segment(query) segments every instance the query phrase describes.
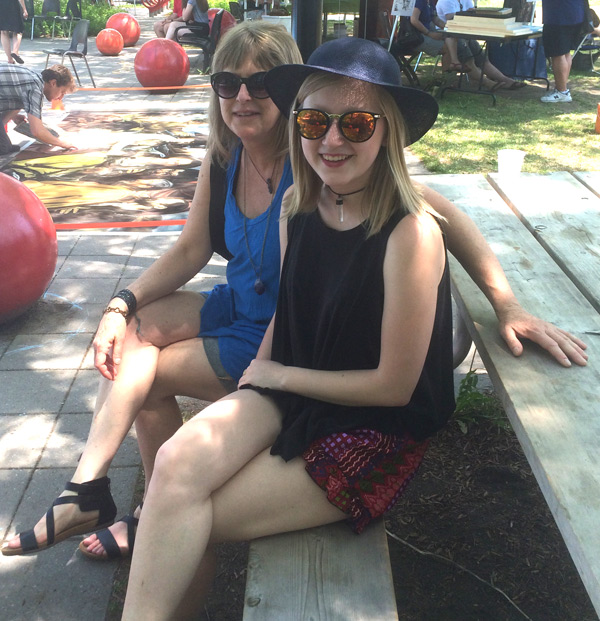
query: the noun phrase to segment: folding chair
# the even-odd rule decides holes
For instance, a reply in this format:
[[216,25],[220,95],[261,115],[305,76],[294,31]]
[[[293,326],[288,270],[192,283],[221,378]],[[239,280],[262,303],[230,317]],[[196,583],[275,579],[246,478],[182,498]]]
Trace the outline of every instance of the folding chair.
[[[42,9],[41,14],[36,15],[33,4],[33,0],[30,2],[26,1],[26,7],[31,19],[31,38],[33,41],[34,35],[34,25],[36,20],[53,20],[52,37],[53,40],[54,38],[55,17],[60,17],[61,13],[60,0],[43,0]],[[31,14],[29,12],[31,8]]]
[[69,22],[69,28],[67,37],[71,37],[72,26],[74,21],[78,21],[82,19],[81,0],[68,0],[64,16],[56,16],[55,19],[54,26],[58,20],[58,22]]
[[[589,65],[590,69],[593,73],[600,74],[595,68],[595,62],[600,54],[600,39],[595,32],[590,32],[584,36],[573,54],[573,62],[578,69],[585,69],[587,64],[585,56],[589,57]],[[600,20],[594,10],[590,9],[591,20],[589,25],[593,28],[597,28],[600,24]]]
[[[402,72],[406,78],[410,86],[420,87],[420,83],[416,72],[424,52],[415,52],[416,43],[407,37],[401,36],[402,32],[408,32],[409,19],[405,17],[401,17],[394,22],[394,26],[390,32],[388,49],[398,63]],[[399,32],[399,36],[396,38],[396,28]],[[387,22],[389,28],[389,18],[383,23]]]
[[239,2],[233,1],[229,1],[229,11],[234,17],[238,23],[244,21],[244,11],[242,7]]
[[96,87],[86,56],[87,54],[87,41],[89,25],[89,20],[80,19],[74,29],[70,47],[66,49],[42,50],[47,54],[46,67],[48,66],[49,59],[51,55],[57,55],[61,56],[61,64],[64,64],[64,60],[65,56],[69,57],[75,75],[79,85],[81,86],[81,82],[72,58],[82,58],[86,65],[93,87]]
[[176,28],[175,33],[175,40],[182,45],[192,45],[201,49],[203,54],[203,72],[207,73],[210,67],[213,55],[221,35],[221,24],[224,13],[224,9],[220,9],[213,18],[212,26],[208,30],[208,24],[189,24]]

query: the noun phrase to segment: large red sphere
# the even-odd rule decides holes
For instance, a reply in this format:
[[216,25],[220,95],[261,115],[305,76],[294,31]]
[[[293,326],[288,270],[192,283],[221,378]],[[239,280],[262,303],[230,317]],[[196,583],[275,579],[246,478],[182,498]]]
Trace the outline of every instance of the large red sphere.
[[[224,12],[221,23],[221,37],[231,28],[237,24],[235,17],[231,13],[226,10]],[[212,24],[215,14],[221,9],[215,8],[209,8],[208,11],[209,25],[212,29]]]
[[144,87],[171,86],[180,86],[186,83],[190,68],[190,61],[184,49],[177,43],[166,39],[158,38],[145,42],[135,56],[134,69],[138,80]]
[[7,321],[25,312],[45,291],[54,273],[57,260],[57,240],[55,226],[49,213],[37,196],[23,184],[10,176],[0,173],[0,211],[1,215],[0,236],[0,323]]
[[121,52],[124,46],[124,41],[120,32],[113,28],[107,28],[100,31],[96,38],[96,46],[99,52],[104,55],[115,56]]
[[118,13],[111,16],[106,23],[106,28],[110,28],[115,29],[121,33],[125,47],[129,47],[135,45],[140,37],[141,31],[140,25],[134,17],[127,13]]

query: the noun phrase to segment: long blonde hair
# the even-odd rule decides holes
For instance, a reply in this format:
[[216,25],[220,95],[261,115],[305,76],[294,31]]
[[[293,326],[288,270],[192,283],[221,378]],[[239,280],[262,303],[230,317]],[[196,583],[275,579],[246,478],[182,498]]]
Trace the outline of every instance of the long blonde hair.
[[[406,129],[404,120],[393,97],[382,87],[370,84],[369,87],[374,89],[387,123],[386,141],[376,158],[364,194],[367,198],[366,211],[366,225],[369,236],[377,234],[393,214],[398,211],[405,214],[421,215],[427,212],[434,213],[421,196],[410,179],[404,156]],[[292,114],[289,121],[290,143],[290,156],[294,181],[293,192],[285,205],[284,217],[291,217],[298,213],[307,213],[316,209],[317,201],[323,184],[321,180],[305,159],[302,151],[301,138],[294,125],[296,120]],[[323,72],[316,72],[306,79],[299,91],[293,109],[298,109],[308,96],[327,86],[341,86],[341,82],[350,79],[346,77]]]
[[[258,68],[265,71],[282,64],[302,64],[302,58],[295,41],[283,26],[257,20],[243,22],[228,31],[220,42],[213,58],[212,69],[214,73],[226,70],[234,70],[251,61]],[[219,98],[212,90],[209,108],[210,132],[207,145],[213,155],[223,167],[229,162],[239,141],[238,137],[227,127],[221,114]],[[270,138],[273,142],[279,156],[288,152],[288,132],[286,119],[281,115]]]

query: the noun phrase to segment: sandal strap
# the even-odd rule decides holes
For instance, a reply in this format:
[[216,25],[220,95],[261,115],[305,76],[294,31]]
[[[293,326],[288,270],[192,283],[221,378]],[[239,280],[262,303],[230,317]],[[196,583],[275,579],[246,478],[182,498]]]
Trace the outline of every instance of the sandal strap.
[[132,555],[135,540],[136,530],[139,519],[131,515],[125,515],[114,523],[123,522],[127,524],[127,542],[129,553],[124,554],[111,531],[107,528],[96,533],[97,538],[103,546],[109,560],[124,558]]
[[97,538],[103,546],[106,553],[108,559],[118,559],[123,557],[121,550],[116,541],[111,531],[107,528],[96,533]]
[[[19,535],[21,547],[24,552],[30,552],[39,549],[38,543],[34,533],[34,529],[27,530]],[[51,545],[54,543],[55,533],[54,517],[52,507],[47,511],[46,516],[47,545]]]
[[139,521],[140,520],[132,515],[127,515],[120,519],[127,524],[127,541],[130,553],[132,555],[133,551],[135,541],[136,531]]
[[103,524],[108,522],[112,522],[116,513],[116,507],[110,491],[110,480],[107,476],[98,479],[78,484],[69,481],[65,486],[65,490],[76,492],[76,495],[65,496],[57,498],[54,502],[53,506],[61,504],[77,504],[82,512],[99,510],[98,524]]

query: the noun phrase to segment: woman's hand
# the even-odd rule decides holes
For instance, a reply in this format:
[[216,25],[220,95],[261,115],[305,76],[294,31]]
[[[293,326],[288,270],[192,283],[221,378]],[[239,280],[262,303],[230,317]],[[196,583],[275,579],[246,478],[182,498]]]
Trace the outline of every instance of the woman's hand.
[[95,352],[94,362],[95,366],[102,376],[110,380],[114,381],[118,372],[118,367],[121,361],[122,349],[127,326],[125,317],[119,313],[111,312],[106,312],[99,325],[97,332],[93,341],[93,345]]
[[513,304],[504,309],[498,316],[500,332],[514,356],[520,356],[523,351],[523,346],[519,339],[526,338],[534,342],[547,351],[561,364],[566,367],[570,367],[572,362],[581,366],[586,366],[588,357],[585,352],[586,346],[584,342],[567,332],[527,312],[518,304]]
[[283,389],[283,373],[286,367],[279,363],[269,360],[259,359],[254,359],[243,373],[238,383],[238,388],[249,384],[256,387],[267,388],[281,390]]

